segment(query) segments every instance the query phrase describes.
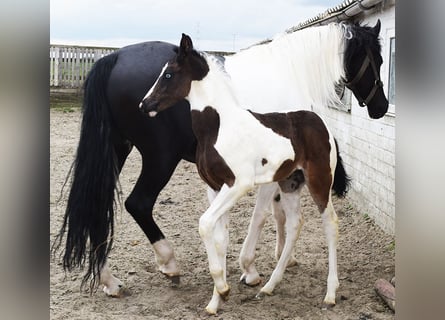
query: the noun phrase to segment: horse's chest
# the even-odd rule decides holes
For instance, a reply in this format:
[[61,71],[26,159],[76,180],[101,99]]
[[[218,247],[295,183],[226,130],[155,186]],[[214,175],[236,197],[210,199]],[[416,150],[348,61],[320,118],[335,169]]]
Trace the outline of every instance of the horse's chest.
[[286,160],[294,161],[295,155],[290,139],[274,132],[273,130],[263,124],[250,114],[243,110],[238,114],[224,115],[220,115],[212,108],[208,107],[201,111],[192,110],[192,119],[193,129],[198,141],[196,157],[198,170],[202,178],[214,189],[219,189],[224,183],[230,186],[234,183],[236,178],[241,176],[246,179],[251,179],[251,183],[264,183],[272,181],[276,171]]
[[198,142],[196,153],[196,162],[199,173],[201,177],[209,186],[215,190],[219,190],[224,183],[231,187],[235,180],[235,176],[231,169],[227,164],[225,160],[218,152],[215,148],[216,141],[217,141],[220,124],[220,119],[218,113],[212,108],[208,107],[201,111],[192,110],[192,124],[193,130]]

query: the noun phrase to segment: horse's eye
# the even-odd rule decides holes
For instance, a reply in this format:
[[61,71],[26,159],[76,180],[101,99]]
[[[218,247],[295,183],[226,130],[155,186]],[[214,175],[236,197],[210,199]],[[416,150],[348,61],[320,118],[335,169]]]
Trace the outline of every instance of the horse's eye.
[[170,79],[172,76],[172,74],[170,73],[166,73],[165,76],[166,79]]

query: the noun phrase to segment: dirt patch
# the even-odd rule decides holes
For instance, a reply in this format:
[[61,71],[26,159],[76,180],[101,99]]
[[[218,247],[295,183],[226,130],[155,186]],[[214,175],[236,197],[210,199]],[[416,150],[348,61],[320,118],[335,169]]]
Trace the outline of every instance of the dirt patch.
[[[217,316],[207,316],[203,310],[211,298],[213,285],[209,272],[204,246],[198,234],[198,218],[207,208],[206,187],[199,177],[194,164],[181,162],[172,178],[159,197],[154,210],[154,218],[173,245],[177,259],[182,271],[181,283],[177,287],[157,271],[154,255],[148,240],[129,214],[122,208],[117,212],[114,248],[108,258],[114,275],[123,281],[132,294],[124,299],[108,298],[100,289],[92,295],[85,291],[80,291],[82,272],[64,273],[59,260],[51,260],[50,265],[50,319],[208,319],[394,319],[394,313],[384,305],[373,289],[374,282],[379,278],[391,279],[395,272],[394,251],[394,238],[383,233],[374,223],[358,212],[345,200],[334,199],[334,205],[339,218],[339,238],[338,263],[340,286],[337,292],[337,304],[332,310],[321,310],[321,304],[325,294],[327,274],[327,250],[321,225],[321,216],[306,191],[302,199],[302,210],[305,220],[300,238],[295,249],[299,265],[286,270],[283,280],[272,295],[259,302],[252,299],[259,289],[239,284],[240,271],[238,265],[238,257],[255,202],[255,192],[250,192],[230,212],[230,242],[227,261],[228,281],[232,288],[229,301],[225,303]],[[73,112],[65,112],[55,109],[51,109],[50,188],[51,239],[53,240],[61,224],[65,207],[67,191],[60,198],[61,190],[76,150],[80,125],[80,113],[77,107]],[[256,266],[266,281],[274,269],[275,228],[271,217],[265,225],[256,253]],[[141,157],[135,149],[130,155],[120,177],[123,199],[131,192],[140,171]]]

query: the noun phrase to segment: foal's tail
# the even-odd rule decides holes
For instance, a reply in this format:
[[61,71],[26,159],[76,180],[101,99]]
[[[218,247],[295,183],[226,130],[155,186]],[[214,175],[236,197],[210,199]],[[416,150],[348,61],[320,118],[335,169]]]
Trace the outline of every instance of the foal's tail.
[[349,190],[350,184],[351,179],[350,179],[345,170],[342,159],[339,153],[339,151],[338,144],[336,139],[334,139],[336,147],[337,157],[337,162],[334,175],[334,179],[332,188],[335,192],[338,197],[345,197],[348,190]]
[[113,53],[98,60],[89,73],[84,86],[83,115],[79,142],[75,159],[70,170],[72,177],[70,190],[63,223],[52,249],[54,254],[59,247],[67,229],[65,249],[63,260],[63,270],[71,270],[76,267],[83,269],[86,259],[88,259],[88,269],[82,281],[82,286],[92,277],[90,285],[92,289],[99,281],[100,271],[104,264],[113,242],[114,222],[115,189],[118,181],[118,169],[116,153],[112,141],[112,121],[106,91],[109,77],[117,59],[117,54]]

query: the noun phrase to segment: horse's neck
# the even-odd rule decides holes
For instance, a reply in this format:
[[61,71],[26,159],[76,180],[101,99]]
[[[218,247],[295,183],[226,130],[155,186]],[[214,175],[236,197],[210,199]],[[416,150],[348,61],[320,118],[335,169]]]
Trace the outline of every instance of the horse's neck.
[[187,99],[190,103],[192,110],[202,111],[209,106],[216,110],[219,114],[237,111],[241,110],[238,100],[233,89],[233,87],[227,75],[222,74],[222,71],[218,70],[214,70],[214,67],[211,67],[209,73],[201,81],[192,81],[190,91]]
[[311,105],[322,105],[339,102],[335,92],[335,83],[344,76],[343,55],[343,30],[337,25],[326,26],[310,28],[282,36],[265,45],[256,46],[226,58],[226,69],[231,77],[242,105],[260,112],[275,111],[280,111],[284,109],[310,109]]

